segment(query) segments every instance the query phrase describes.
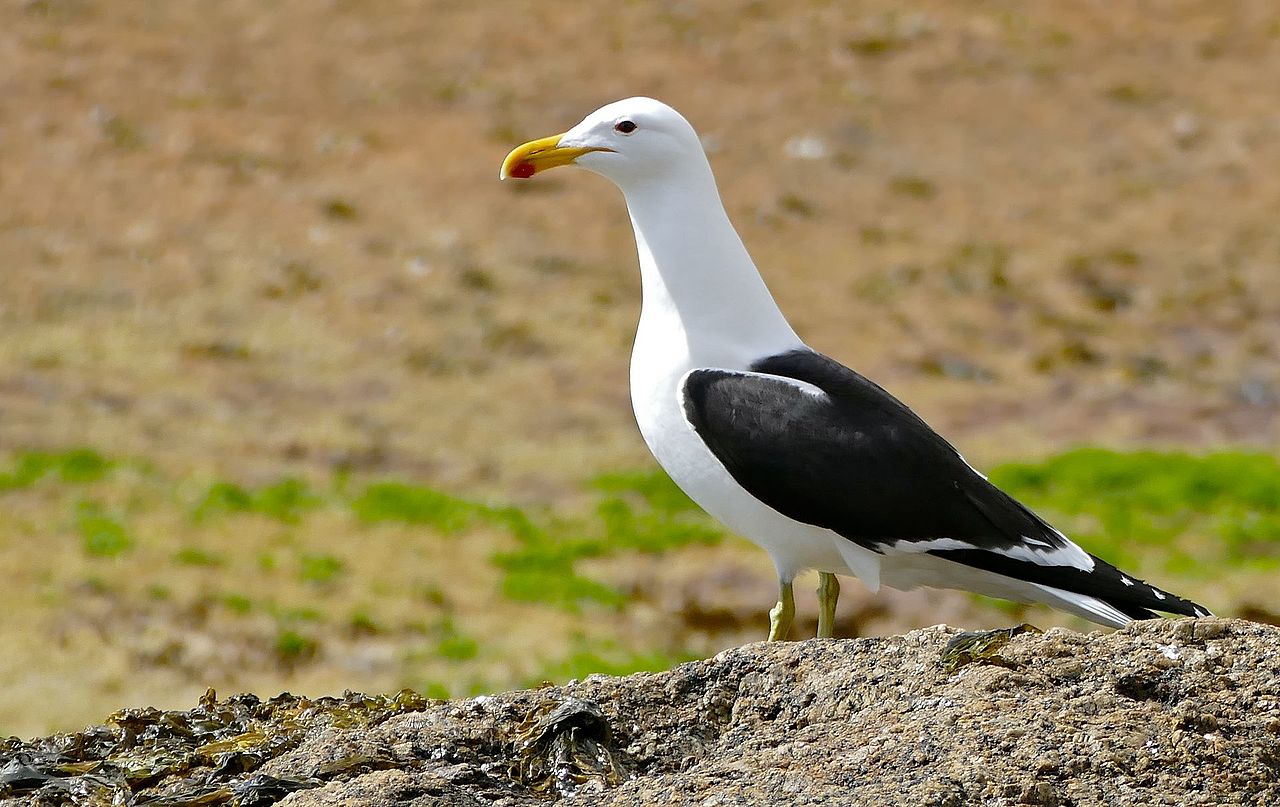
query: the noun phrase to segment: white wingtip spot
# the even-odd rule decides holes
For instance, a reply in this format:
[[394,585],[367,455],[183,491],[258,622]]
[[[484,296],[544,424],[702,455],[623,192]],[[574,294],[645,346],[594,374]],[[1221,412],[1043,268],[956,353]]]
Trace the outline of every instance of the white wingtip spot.
[[1123,584],[1127,586],[1131,586],[1135,585],[1132,580],[1125,576],[1121,575],[1120,579]]
[[1197,617],[1208,617],[1209,613],[1203,609],[1197,607],[1193,609]]
[[1152,593],[1157,599],[1161,600],[1165,600],[1166,596],[1160,591],[1154,587],[1150,587]]

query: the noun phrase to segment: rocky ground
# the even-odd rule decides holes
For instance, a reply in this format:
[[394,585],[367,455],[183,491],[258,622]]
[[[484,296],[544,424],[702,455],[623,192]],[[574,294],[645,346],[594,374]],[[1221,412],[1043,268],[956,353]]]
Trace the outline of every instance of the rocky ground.
[[1144,622],[1114,633],[1029,632],[947,668],[941,659],[956,630],[940,626],[888,638],[749,645],[663,673],[589,679],[560,686],[441,703],[412,696],[307,700],[283,695],[264,703],[246,694],[218,702],[211,694],[190,712],[124,711],[88,732],[0,745],[0,804],[291,805],[639,805],[660,804],[1167,805],[1260,805],[1280,803],[1280,629],[1241,621],[1208,619]]

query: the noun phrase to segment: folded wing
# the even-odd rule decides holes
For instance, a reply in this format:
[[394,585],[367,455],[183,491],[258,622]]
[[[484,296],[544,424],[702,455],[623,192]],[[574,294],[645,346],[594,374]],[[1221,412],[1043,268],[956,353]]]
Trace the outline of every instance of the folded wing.
[[920,553],[1003,576],[1099,599],[1130,618],[1153,618],[1153,610],[1196,616],[1207,615],[1205,609],[1129,576],[1090,555],[968,465],[960,454],[912,411],[882,388],[836,361],[812,351],[798,350],[762,359],[748,372],[696,368],[685,377],[682,390],[685,416],[704,442],[740,485],[774,509],[795,520],[828,529],[879,554]]

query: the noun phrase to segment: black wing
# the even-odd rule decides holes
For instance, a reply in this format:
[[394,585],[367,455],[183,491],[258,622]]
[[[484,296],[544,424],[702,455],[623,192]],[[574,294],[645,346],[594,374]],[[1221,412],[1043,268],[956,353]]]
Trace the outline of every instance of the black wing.
[[683,389],[685,414],[701,438],[739,484],[774,509],[795,520],[825,528],[878,553],[897,543],[949,539],[963,543],[963,548],[929,550],[932,555],[969,566],[1102,599],[1134,618],[1152,618],[1151,609],[1194,615],[1207,614],[1192,603],[1137,581],[1095,557],[1089,569],[1083,552],[1022,504],[998,489],[969,466],[957,451],[901,402],[873,382],[826,356],[803,349],[761,359],[746,373],[713,369],[695,370],[688,375]]

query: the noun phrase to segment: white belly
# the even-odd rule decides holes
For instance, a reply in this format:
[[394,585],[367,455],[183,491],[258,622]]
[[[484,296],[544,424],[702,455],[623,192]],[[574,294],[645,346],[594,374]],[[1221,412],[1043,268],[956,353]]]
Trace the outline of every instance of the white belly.
[[856,575],[873,590],[878,587],[880,556],[861,548],[830,531],[793,520],[764,504],[741,487],[703,442],[684,415],[680,391],[685,374],[698,366],[745,371],[750,362],[719,355],[712,361],[694,363],[680,345],[663,345],[675,350],[639,350],[639,339],[631,368],[631,394],[633,407],[642,436],[661,466],[688,496],[717,520],[764,549],[770,554],[782,580],[790,580],[800,571],[815,570]]

